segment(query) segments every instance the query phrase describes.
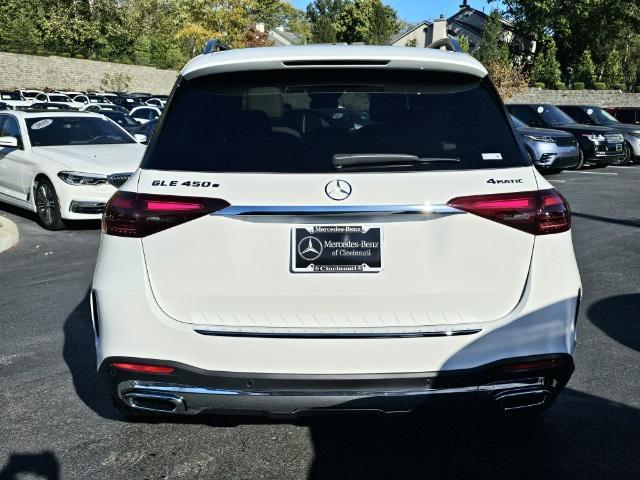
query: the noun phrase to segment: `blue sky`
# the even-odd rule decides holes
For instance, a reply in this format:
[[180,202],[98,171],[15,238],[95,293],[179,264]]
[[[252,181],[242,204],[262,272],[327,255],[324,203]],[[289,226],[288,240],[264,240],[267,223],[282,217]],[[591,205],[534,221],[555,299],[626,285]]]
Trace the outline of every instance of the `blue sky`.
[[[424,19],[431,20],[438,17],[442,14],[447,17],[456,12],[462,2],[461,0],[384,0],[382,1],[396,9],[400,18],[412,23],[416,23]],[[494,1],[490,4],[485,0],[469,0],[469,5],[480,10],[484,9],[487,13],[499,3]],[[310,3],[310,0],[290,0],[297,7],[303,9]]]

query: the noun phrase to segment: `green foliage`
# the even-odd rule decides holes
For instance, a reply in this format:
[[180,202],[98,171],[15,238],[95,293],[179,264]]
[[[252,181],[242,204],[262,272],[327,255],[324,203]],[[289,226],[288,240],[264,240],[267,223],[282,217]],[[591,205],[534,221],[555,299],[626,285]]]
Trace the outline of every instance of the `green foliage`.
[[457,38],[460,48],[461,52],[464,53],[469,54],[470,52],[470,42],[467,36],[463,35],[459,35]]
[[544,89],[546,86],[547,85],[543,82],[534,82],[533,85],[536,88]]
[[616,83],[612,84],[612,89],[617,90],[624,92],[627,90],[627,87],[625,83]]
[[555,85],[561,81],[561,75],[560,64],[556,57],[557,51],[555,41],[551,38],[547,38],[546,48],[536,56],[529,76],[535,81],[543,82],[548,85]]
[[578,82],[583,82],[585,86],[592,87],[595,77],[595,71],[596,67],[592,59],[591,53],[589,50],[585,50],[581,55],[577,64],[574,69],[574,79]]
[[503,32],[500,13],[495,9],[490,14],[478,46],[473,53],[474,57],[486,66],[488,64],[497,62],[503,64],[509,64],[509,58],[508,45],[502,39]]
[[337,40],[335,28],[330,18],[325,15],[321,15],[313,25],[312,32],[312,39],[314,43],[331,43],[329,44],[336,43]]
[[603,80],[610,85],[616,83],[620,81],[622,77],[622,66],[620,54],[618,53],[617,49],[613,48],[609,53],[603,67]]
[[566,86],[563,82],[559,81],[561,82],[556,82],[554,85],[554,89],[557,90],[566,90]]
[[635,93],[640,93],[640,86],[636,86],[635,89]]
[[585,83],[583,82],[575,82],[574,84],[573,82],[572,89],[575,90],[584,90],[585,88]]
[[381,0],[316,0],[307,6],[307,18],[312,26],[312,37],[315,43],[334,43],[329,41],[335,33],[335,42],[348,43],[387,44],[391,37],[399,32],[402,25],[393,9],[387,5],[383,4]]
[[602,82],[594,82],[593,86],[595,90],[606,90],[607,88],[607,87],[606,83]]
[[415,38],[408,40],[405,44],[406,47],[417,47],[417,39]]

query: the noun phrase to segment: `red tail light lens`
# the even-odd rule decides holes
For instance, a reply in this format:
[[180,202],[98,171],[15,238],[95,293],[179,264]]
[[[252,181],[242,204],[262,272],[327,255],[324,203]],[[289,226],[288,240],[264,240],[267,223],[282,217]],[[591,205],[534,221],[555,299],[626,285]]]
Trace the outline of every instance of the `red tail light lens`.
[[172,367],[156,365],[141,364],[129,363],[112,363],[111,366],[119,370],[132,372],[145,373],[168,374],[173,373],[175,369]]
[[503,366],[504,370],[510,373],[527,371],[548,368],[559,366],[567,363],[566,359],[560,358],[555,358],[553,359],[546,359],[524,362],[510,364]]
[[470,196],[454,198],[447,203],[453,207],[535,235],[540,235],[564,232],[570,229],[570,209],[568,203],[561,194],[554,189],[547,190]]
[[135,192],[119,191],[109,200],[105,208],[102,221],[102,231],[107,234],[115,236],[141,238],[209,214],[229,206],[229,203],[221,199],[209,198],[172,196],[134,193]]

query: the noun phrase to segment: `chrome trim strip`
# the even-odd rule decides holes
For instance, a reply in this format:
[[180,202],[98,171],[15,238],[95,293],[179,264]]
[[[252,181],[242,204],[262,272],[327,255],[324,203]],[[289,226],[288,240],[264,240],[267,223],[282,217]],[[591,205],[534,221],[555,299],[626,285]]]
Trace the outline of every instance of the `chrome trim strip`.
[[249,331],[233,330],[223,330],[213,327],[209,328],[194,328],[195,332],[202,335],[213,336],[238,337],[271,338],[308,338],[339,339],[344,338],[348,339],[369,338],[406,338],[429,337],[440,337],[470,335],[478,333],[483,329],[479,328],[474,328],[450,330],[432,331],[387,331],[383,332],[359,331],[350,330],[343,333],[338,331],[322,332],[314,332],[307,329],[297,331],[293,329],[280,332],[271,330],[267,331],[253,330]]
[[446,215],[467,213],[445,204],[432,205],[428,204],[414,204],[412,205],[332,205],[320,206],[308,205],[304,206],[294,205],[259,205],[255,206],[249,205],[232,205],[211,214],[217,216],[286,216],[307,215],[311,216],[334,215],[347,215],[358,216],[369,215],[373,216],[388,215]]

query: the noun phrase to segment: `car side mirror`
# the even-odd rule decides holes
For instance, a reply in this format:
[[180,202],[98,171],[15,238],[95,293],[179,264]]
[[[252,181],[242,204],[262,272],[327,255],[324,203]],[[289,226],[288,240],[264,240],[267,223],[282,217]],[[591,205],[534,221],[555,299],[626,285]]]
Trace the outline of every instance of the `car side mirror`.
[[2,136],[4,137],[0,137],[0,147],[18,148],[19,144],[18,138],[10,136]]
[[134,134],[134,137],[137,142],[142,144],[146,144],[148,140],[147,136],[143,134]]

